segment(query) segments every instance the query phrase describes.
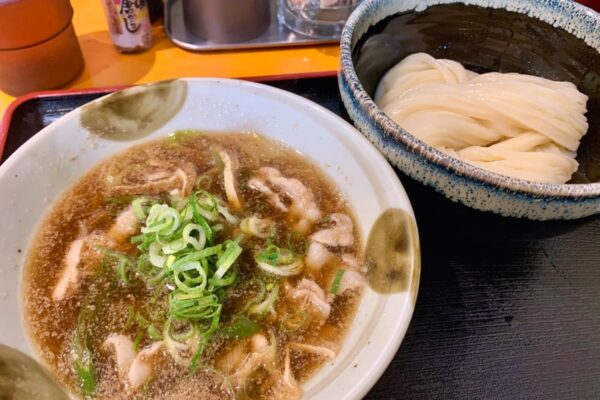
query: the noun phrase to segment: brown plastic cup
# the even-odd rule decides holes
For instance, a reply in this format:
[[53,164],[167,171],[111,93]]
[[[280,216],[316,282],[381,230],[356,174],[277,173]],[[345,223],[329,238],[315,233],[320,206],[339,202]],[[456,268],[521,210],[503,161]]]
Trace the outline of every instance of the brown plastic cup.
[[270,24],[270,0],[183,0],[184,19],[187,30],[199,38],[219,43],[230,43],[248,41],[262,34]]
[[0,89],[9,94],[17,96],[33,91],[57,88],[67,83],[76,77],[83,68],[83,57],[71,22],[73,13],[69,0],[0,0]]

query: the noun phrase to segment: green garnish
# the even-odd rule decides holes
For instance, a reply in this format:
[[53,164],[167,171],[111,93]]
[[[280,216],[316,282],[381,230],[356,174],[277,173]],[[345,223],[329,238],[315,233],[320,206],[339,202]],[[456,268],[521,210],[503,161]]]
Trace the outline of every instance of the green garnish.
[[[270,289],[267,289],[269,293],[263,301],[259,303],[248,306],[248,313],[252,315],[257,315],[255,316],[261,317],[271,310],[278,298],[279,286],[275,286]],[[270,285],[273,286],[270,283],[267,287]]]
[[153,325],[149,325],[147,329],[147,333],[151,340],[158,341],[162,340],[163,337],[162,336],[161,332]]
[[84,396],[92,396],[95,392],[95,385],[94,368],[90,358],[85,360],[78,360],[80,359],[74,361],[74,368],[76,373],[79,378],[80,382],[80,386],[82,390]]
[[274,266],[279,264],[279,259],[279,247],[278,247],[274,245],[270,245],[262,252],[257,256],[257,260],[262,261],[269,264]]
[[[172,322],[189,323],[199,343],[198,348],[192,359],[192,368],[194,368],[211,338],[219,328],[225,289],[236,281],[238,275],[234,265],[243,250],[239,243],[241,238],[217,243],[215,226],[222,225],[220,206],[214,195],[204,191],[197,191],[187,199],[179,199],[178,204],[154,203],[148,210],[145,219],[142,223],[141,234],[130,238],[142,253],[136,263],[130,260],[123,267],[117,266],[117,276],[127,278],[126,267],[133,268],[138,277],[149,287],[160,286],[168,288],[166,318],[163,322],[162,334],[153,322],[136,319],[136,324],[142,336],[147,336],[151,339],[177,341],[176,334],[169,331]],[[146,213],[142,199],[133,200],[139,213]]]
[[[197,194],[193,193],[189,199],[189,209],[190,209],[195,223],[201,226],[205,234],[209,244],[212,244],[214,241],[214,233],[213,229],[209,225],[207,220],[201,211],[203,209],[200,205],[197,198]],[[189,215],[189,212],[185,213]]]
[[339,289],[340,283],[345,271],[344,269],[340,269],[336,272],[330,291],[330,293],[336,295]]
[[89,331],[91,322],[89,313],[79,313],[77,327],[74,333],[72,350],[71,354],[73,362],[73,367],[79,379],[80,385],[83,395],[87,397],[95,394],[95,373],[92,354],[89,343],[90,339]]
[[256,264],[260,269],[269,274],[279,276],[289,276],[298,274],[303,270],[304,265],[301,259],[297,258],[293,252],[288,249],[283,249],[273,244],[271,244],[255,257]]
[[287,249],[283,249],[273,244],[271,244],[256,257],[257,260],[268,264],[273,266],[282,265],[286,265],[292,263],[295,259],[294,253]]
[[300,311],[286,315],[282,319],[280,326],[281,330],[288,332],[295,332],[300,331],[307,327],[310,323],[310,317],[308,313],[304,310],[300,310]]
[[239,339],[249,338],[255,334],[260,330],[261,326],[256,322],[242,315],[235,320],[231,325],[226,326],[221,329],[221,332],[225,335],[230,338]]
[[111,250],[107,248],[99,247],[98,250],[102,252],[108,259],[112,259],[117,260],[117,264],[116,268],[118,279],[121,282],[126,284],[130,283],[130,279],[127,275],[127,268],[133,263],[133,259],[127,255]]
[[[94,359],[92,351],[91,341],[95,327],[96,320],[95,313],[106,308],[107,294],[118,285],[111,284],[109,287],[101,286],[97,287],[91,286],[83,300],[77,319],[76,327],[73,333],[71,352],[72,366],[79,380],[79,385],[85,398],[93,398],[96,389]],[[110,264],[103,261],[95,273],[96,278],[102,275],[111,274]]]
[[132,209],[135,215],[139,220],[143,220],[146,219],[147,215],[147,211],[144,206],[148,201],[149,200],[143,197],[142,198],[138,198],[134,200],[131,204],[132,205]]
[[144,329],[140,328],[138,328],[136,332],[136,335],[132,343],[132,349],[133,351],[137,351],[141,342],[145,335],[145,333]]
[[190,129],[184,130],[178,130],[174,132],[169,135],[171,143],[174,144],[180,144],[190,140],[202,136],[202,131]]

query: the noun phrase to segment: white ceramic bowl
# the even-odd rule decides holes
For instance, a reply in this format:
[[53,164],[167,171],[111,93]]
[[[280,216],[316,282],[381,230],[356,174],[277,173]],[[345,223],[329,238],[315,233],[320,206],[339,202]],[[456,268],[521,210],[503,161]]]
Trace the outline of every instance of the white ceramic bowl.
[[[14,153],[0,168],[0,311],[0,342],[36,356],[23,325],[20,300],[21,274],[29,241],[39,222],[48,212],[54,200],[90,168],[111,155],[137,143],[162,137],[175,130],[190,128],[219,131],[254,131],[284,142],[309,157],[334,180],[355,211],[363,240],[378,216],[387,208],[401,208],[414,216],[408,198],[395,173],[372,145],[350,125],[337,116],[312,102],[290,93],[259,84],[233,80],[207,79],[188,79],[175,82],[185,87],[180,108],[174,108],[172,118],[145,137],[124,141],[114,141],[91,135],[80,123],[81,109],[75,110],[43,130]],[[367,287],[352,328],[337,359],[325,367],[304,385],[306,399],[358,399],[364,396],[381,375],[395,354],[403,338],[412,315],[418,286],[419,266],[415,260],[415,273],[410,273],[409,291],[383,296]],[[131,107],[139,106],[145,92],[155,90],[156,86],[150,85],[129,89],[116,95],[126,99]]]

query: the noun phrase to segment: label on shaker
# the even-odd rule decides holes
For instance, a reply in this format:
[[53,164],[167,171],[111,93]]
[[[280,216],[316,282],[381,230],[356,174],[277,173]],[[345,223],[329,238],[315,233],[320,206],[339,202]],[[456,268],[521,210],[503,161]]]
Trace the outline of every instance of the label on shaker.
[[109,31],[113,42],[117,47],[124,50],[145,49],[150,47],[152,39],[151,32],[151,26],[148,8],[146,0],[103,0],[103,3],[109,27]]

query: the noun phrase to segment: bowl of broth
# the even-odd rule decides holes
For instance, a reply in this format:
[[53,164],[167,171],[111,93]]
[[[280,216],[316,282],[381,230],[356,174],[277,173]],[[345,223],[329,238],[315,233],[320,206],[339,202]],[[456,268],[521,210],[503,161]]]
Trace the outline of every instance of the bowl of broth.
[[417,229],[410,203],[394,171],[372,145],[350,125],[327,110],[296,95],[256,83],[217,79],[184,79],[130,88],[94,101],[56,121],[21,147],[0,168],[0,197],[3,225],[0,240],[0,343],[37,359],[72,398],[109,399],[299,399],[362,398],[383,372],[402,342],[414,308],[418,288],[420,255]]
[[470,207],[509,216],[540,220],[580,218],[600,212],[600,177],[598,165],[600,69],[600,16],[594,11],[572,1],[447,0],[414,1],[373,0],[362,3],[349,19],[341,40],[340,90],[346,109],[357,127],[392,163],[409,176]]

